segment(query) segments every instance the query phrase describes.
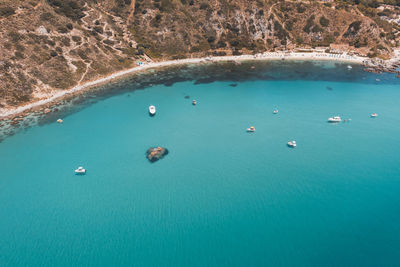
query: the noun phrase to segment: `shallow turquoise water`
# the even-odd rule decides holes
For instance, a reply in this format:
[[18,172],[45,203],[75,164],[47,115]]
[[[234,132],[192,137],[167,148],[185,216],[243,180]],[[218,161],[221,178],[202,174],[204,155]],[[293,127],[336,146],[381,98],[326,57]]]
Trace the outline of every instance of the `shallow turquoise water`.
[[[181,82],[168,87],[159,85],[143,90],[125,93],[104,99],[64,118],[64,124],[51,123],[30,128],[4,140],[0,145],[0,266],[303,266],[398,266],[400,246],[400,87],[397,81],[376,83],[372,77],[370,82],[297,81],[243,81],[233,88],[230,81],[196,85],[191,82]],[[146,148],[157,145],[166,146],[171,153],[162,160],[151,165],[145,157]],[[334,125],[326,123],[327,117],[338,115],[353,121]],[[86,176],[75,176],[72,170],[81,165],[89,170]],[[152,119],[146,112],[149,104],[156,104],[158,113]],[[288,149],[286,142],[293,139],[298,143],[297,149]],[[254,134],[245,133],[245,129],[253,124],[257,128]],[[376,111],[380,116],[374,120],[368,116]],[[191,106],[191,98],[199,101],[197,106]],[[276,106],[280,114],[271,114]]]

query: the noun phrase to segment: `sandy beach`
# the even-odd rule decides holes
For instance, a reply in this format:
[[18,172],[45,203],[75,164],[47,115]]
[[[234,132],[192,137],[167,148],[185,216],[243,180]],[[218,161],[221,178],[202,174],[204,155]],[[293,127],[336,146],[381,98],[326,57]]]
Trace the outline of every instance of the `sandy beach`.
[[32,102],[28,104],[14,108],[6,108],[0,109],[0,118],[7,118],[50,103],[58,101],[69,95],[85,91],[89,89],[138,72],[150,69],[185,64],[193,64],[205,62],[237,61],[260,60],[324,60],[346,62],[356,64],[362,64],[367,58],[356,56],[352,56],[345,54],[335,54],[316,52],[286,52],[264,52],[266,53],[251,55],[227,56],[206,57],[200,58],[192,58],[176,60],[157,62],[146,63],[140,66],[135,67],[122,71],[111,74],[105,77],[84,83],[67,90],[60,91],[49,96],[48,98]]

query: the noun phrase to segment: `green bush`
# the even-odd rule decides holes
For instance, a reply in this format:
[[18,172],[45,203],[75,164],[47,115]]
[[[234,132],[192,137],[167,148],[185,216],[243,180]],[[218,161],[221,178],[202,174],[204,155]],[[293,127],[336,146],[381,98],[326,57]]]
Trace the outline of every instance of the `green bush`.
[[322,16],[319,21],[321,26],[325,27],[329,26],[329,22],[330,22],[328,19],[323,16]]
[[161,2],[160,11],[166,11],[173,10],[174,6],[173,1],[171,0],[162,0]]
[[315,24],[314,22],[315,16],[313,15],[311,16],[307,19],[306,24],[303,29],[304,32],[309,33],[310,33],[311,29]]
[[63,34],[68,33],[68,29],[66,27],[62,26],[58,27],[57,30],[58,32]]
[[94,30],[98,33],[103,34],[103,27],[99,26],[95,26],[97,27],[94,27]]
[[275,21],[274,24],[274,32],[275,30],[274,35],[276,36],[282,41],[286,42],[286,37],[287,39],[288,35],[287,31],[283,29],[282,25],[277,21]]
[[24,59],[25,57],[23,53],[19,51],[16,51],[15,53],[15,57],[18,59]]
[[289,21],[285,23],[285,27],[288,31],[292,31],[293,29],[293,22],[291,21]]
[[386,49],[382,44],[378,44],[376,47],[377,49],[382,50],[386,50]]
[[325,36],[323,43],[324,46],[330,46],[328,45],[335,42],[335,37],[330,34],[326,35],[328,36]]
[[301,4],[298,4],[297,7],[297,12],[300,13],[304,13],[306,10],[305,6]]
[[312,29],[313,34],[314,33],[323,32],[323,30],[319,25],[315,25]]
[[17,43],[24,38],[23,37],[23,36],[17,32],[13,31],[11,31],[8,35],[8,36],[13,43]]
[[7,17],[11,15],[15,14],[15,10],[13,8],[9,7],[0,7],[0,17]]
[[58,14],[61,14],[74,20],[78,20],[83,17],[84,17],[83,9],[83,5],[79,2],[75,0],[47,0],[49,4],[53,7]]
[[200,4],[200,8],[201,10],[205,10],[211,7],[209,5],[207,2],[204,2]]
[[304,39],[300,36],[299,35],[296,39],[296,43],[298,44],[302,44],[304,41]]
[[81,42],[81,39],[83,39],[79,36],[74,36],[76,35],[72,36],[72,40],[75,42]]
[[349,36],[357,34],[361,27],[362,22],[360,21],[356,21],[352,23],[351,23],[348,28],[344,35],[342,36],[346,37],[350,37]]
[[62,37],[60,41],[63,45],[69,47],[70,45],[70,38],[68,37]]

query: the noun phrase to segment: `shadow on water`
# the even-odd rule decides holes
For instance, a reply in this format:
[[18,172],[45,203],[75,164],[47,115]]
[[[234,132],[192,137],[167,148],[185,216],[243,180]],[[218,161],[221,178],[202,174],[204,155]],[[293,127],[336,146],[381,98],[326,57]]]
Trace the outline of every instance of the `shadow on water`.
[[[278,61],[245,61],[240,64],[236,64],[233,62],[210,62],[199,64],[191,64],[167,67],[160,69],[152,69],[142,73],[138,73],[121,81],[98,87],[82,94],[63,101],[61,106],[53,107],[53,112],[45,115],[41,114],[37,114],[34,119],[30,118],[29,121],[25,121],[16,126],[10,127],[1,126],[0,131],[0,140],[6,137],[14,134],[20,130],[36,125],[42,126],[48,123],[53,123],[59,118],[64,118],[89,106],[112,96],[138,90],[142,90],[157,85],[172,86],[176,83],[181,82],[193,81],[195,85],[212,83],[218,81],[232,82],[228,85],[235,88],[239,82],[260,80],[277,81],[285,80],[292,81],[298,80],[367,83],[372,83],[379,84],[376,80],[378,76],[381,84],[400,84],[400,79],[395,78],[394,74],[377,74],[364,72],[362,65],[353,65],[351,70],[347,69],[348,63],[309,61]],[[333,90],[332,87],[327,86],[326,90]]]

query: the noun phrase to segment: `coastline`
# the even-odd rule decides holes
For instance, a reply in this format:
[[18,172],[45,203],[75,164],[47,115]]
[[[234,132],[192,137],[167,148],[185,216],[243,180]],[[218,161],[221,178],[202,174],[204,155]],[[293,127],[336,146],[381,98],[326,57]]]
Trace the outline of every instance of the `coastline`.
[[335,54],[315,52],[267,52],[262,54],[250,55],[204,57],[200,58],[191,58],[175,60],[148,63],[141,66],[137,66],[129,69],[113,73],[109,75],[74,87],[70,89],[58,92],[45,99],[35,101],[25,105],[14,108],[6,108],[0,109],[0,119],[6,120],[7,119],[28,111],[37,108],[59,101],[66,97],[76,94],[83,93],[91,88],[100,86],[139,72],[151,69],[186,64],[194,64],[208,62],[239,61],[262,60],[294,60],[331,61],[346,62],[354,64],[362,64],[367,58],[356,56],[352,56],[344,54]]

